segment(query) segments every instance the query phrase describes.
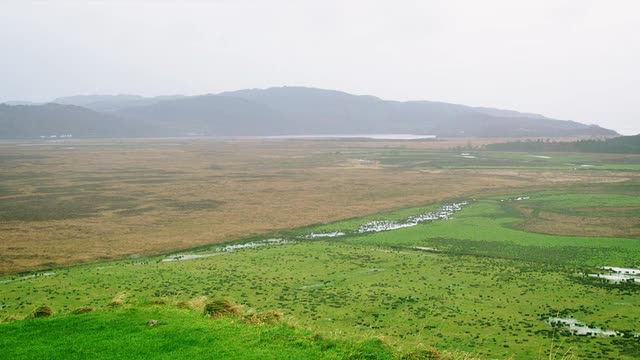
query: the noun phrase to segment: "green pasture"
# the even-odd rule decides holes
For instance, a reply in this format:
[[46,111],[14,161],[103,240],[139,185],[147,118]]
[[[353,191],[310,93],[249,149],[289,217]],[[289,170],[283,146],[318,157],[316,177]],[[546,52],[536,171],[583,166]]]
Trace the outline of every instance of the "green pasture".
[[[245,324],[232,318],[210,319],[195,311],[174,308],[169,306],[140,306],[135,308],[93,312],[85,314],[32,319],[3,325],[0,343],[3,358],[20,359],[240,359],[343,359],[347,358],[394,359],[391,350],[376,338],[361,342],[327,339],[306,331],[281,324],[257,325]],[[151,320],[159,321],[158,325],[151,327],[146,325]]]
[[[54,274],[25,278],[25,274],[0,277],[0,317],[25,316],[39,306],[48,305],[60,314],[45,324],[72,324],[77,318],[61,316],[83,306],[105,309],[113,297],[122,296],[128,305],[136,307],[160,299],[170,302],[186,301],[203,295],[212,298],[226,298],[262,311],[280,309],[302,328],[331,339],[344,338],[359,341],[379,337],[400,354],[420,347],[465,351],[487,358],[539,359],[566,352],[581,359],[630,359],[640,357],[640,338],[632,335],[640,331],[640,283],[612,283],[583,275],[587,273],[606,273],[602,265],[640,269],[640,240],[623,238],[562,236],[524,232],[514,228],[522,219],[510,199],[523,195],[531,196],[527,204],[537,209],[574,209],[592,206],[621,208],[638,206],[637,183],[573,187],[567,192],[549,191],[473,200],[452,218],[391,231],[348,235],[336,238],[309,240],[302,237],[311,233],[355,230],[361,224],[374,220],[401,221],[412,215],[437,210],[441,204],[384,213],[368,217],[286,231],[271,235],[291,240],[286,244],[246,248],[201,259],[167,262],[160,261],[168,256],[141,258],[52,270]],[[572,317],[593,327],[624,332],[621,337],[597,337],[569,335],[551,327],[546,321],[551,316]],[[164,314],[164,310],[135,310],[131,316],[136,320],[128,324],[121,312],[85,316],[97,323],[111,317],[125,323],[120,330],[137,329],[142,342],[149,341],[142,325],[145,318],[168,316],[171,323],[179,323],[175,311]],[[0,331],[30,338],[34,348],[48,349],[38,319],[0,325]],[[187,326],[185,333],[185,354],[199,355],[196,344],[206,341]],[[100,345],[116,333],[90,330]],[[186,254],[219,254],[214,246],[181,253]],[[193,319],[193,326],[236,326],[222,322],[216,325],[204,325]],[[315,357],[313,343],[307,355]],[[81,342],[76,351],[87,351]],[[416,247],[436,249],[427,252]]]
[[[349,156],[378,161],[384,165],[403,168],[427,168],[431,167],[447,169],[507,169],[511,168],[520,169],[571,170],[601,170],[634,171],[640,170],[640,156],[634,155],[575,153],[539,153],[511,152],[476,150],[446,151],[399,151],[395,150],[384,152],[354,152]],[[463,153],[474,158],[469,158],[462,155]]]

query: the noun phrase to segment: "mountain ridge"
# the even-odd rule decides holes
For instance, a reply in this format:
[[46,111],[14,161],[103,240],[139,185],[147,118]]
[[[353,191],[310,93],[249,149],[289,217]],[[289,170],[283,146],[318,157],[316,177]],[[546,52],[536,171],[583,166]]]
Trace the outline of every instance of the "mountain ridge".
[[[69,133],[79,137],[226,136],[297,135],[408,133],[453,137],[468,136],[497,137],[616,136],[616,131],[572,121],[551,119],[542,115],[484,107],[476,107],[432,101],[400,101],[386,100],[370,95],[355,95],[336,90],[287,86],[262,89],[247,89],[194,96],[174,95],[151,97],[124,94],[116,95],[91,95],[57,98],[60,107],[54,108],[52,104],[20,106],[3,105],[0,115],[0,137],[4,138],[37,136],[36,132],[42,132],[36,124],[50,132],[54,131]],[[77,108],[84,109],[83,116]],[[79,120],[85,115],[85,122]]]

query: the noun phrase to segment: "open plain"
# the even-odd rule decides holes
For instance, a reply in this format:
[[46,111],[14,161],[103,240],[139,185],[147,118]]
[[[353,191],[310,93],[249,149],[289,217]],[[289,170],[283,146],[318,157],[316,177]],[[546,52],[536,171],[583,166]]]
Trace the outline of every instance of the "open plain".
[[0,244],[0,273],[11,273],[70,265],[83,262],[161,253],[264,234],[274,231],[375,213],[381,211],[436,202],[485,190],[521,187],[545,187],[563,183],[622,181],[629,178],[628,172],[576,171],[570,166],[559,172],[554,166],[529,169],[498,161],[500,166],[485,168],[479,159],[466,159],[449,150],[456,147],[478,146],[488,140],[452,140],[397,142],[343,140],[213,139],[203,140],[158,139],[154,140],[87,140],[0,144],[0,230],[3,240]]
[[[281,311],[288,323],[331,339],[380,339],[385,349],[370,358],[447,356],[454,358],[637,358],[640,354],[639,340],[640,238],[638,218],[640,206],[640,155],[499,152],[480,149],[489,139],[394,141],[306,139],[156,139],[140,140],[9,143],[0,144],[2,167],[0,220],[2,275],[0,279],[0,316],[10,323],[1,325],[10,335],[0,343],[17,358],[30,356],[21,352],[26,340],[14,339],[62,321],[83,341],[82,323],[64,315],[100,310],[93,314],[73,315],[99,322],[108,318],[151,313],[175,327],[173,331],[193,331],[176,318],[175,306],[199,310],[207,299],[227,299],[256,311]],[[63,317],[12,322],[30,314],[39,306],[47,306]],[[29,336],[29,347],[48,353],[46,336]],[[95,332],[90,344],[112,338]],[[142,334],[145,325],[130,323],[131,331]],[[87,355],[83,347],[71,349],[80,357]]]

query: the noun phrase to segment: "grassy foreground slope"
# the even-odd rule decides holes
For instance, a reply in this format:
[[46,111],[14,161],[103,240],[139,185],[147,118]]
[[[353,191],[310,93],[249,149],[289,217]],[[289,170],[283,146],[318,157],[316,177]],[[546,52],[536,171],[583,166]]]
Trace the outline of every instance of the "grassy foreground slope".
[[[83,314],[40,318],[0,325],[0,346],[2,358],[21,359],[393,359],[394,355],[378,338],[360,342],[325,339],[312,333],[281,324],[250,325],[233,318],[210,319],[193,310],[154,306],[108,311],[102,311]],[[151,327],[147,325],[150,319],[159,321],[159,325]]]
[[[27,315],[37,306],[48,305],[60,314],[70,313],[80,306],[103,307],[115,297],[134,307],[161,299],[186,302],[204,295],[214,298],[227,298],[261,311],[277,309],[294,318],[301,327],[330,338],[341,337],[352,339],[383,337],[394,350],[403,353],[425,346],[439,349],[470,352],[484,358],[539,359],[566,352],[581,359],[634,359],[640,357],[640,310],[640,284],[632,282],[613,283],[587,274],[609,274],[603,267],[640,268],[640,242],[633,226],[640,203],[637,182],[567,187],[560,192],[544,191],[485,197],[473,200],[449,220],[437,221],[391,231],[364,233],[355,231],[360,225],[373,221],[401,221],[412,215],[437,210],[437,205],[402,210],[361,218],[279,232],[271,235],[288,241],[255,247],[246,246],[223,252],[219,245],[178,253],[191,256],[174,262],[175,256],[140,258],[54,270],[44,276],[16,275],[0,278],[0,315],[6,317]],[[570,215],[590,220],[605,216],[612,221],[599,236],[568,236],[555,234]],[[575,319],[592,327],[624,334],[620,336],[578,336],[549,324],[549,318],[558,316]],[[611,225],[627,231],[617,237],[605,236]],[[344,236],[311,238],[310,234],[326,234],[344,231]],[[544,220],[545,226],[534,232],[526,229]],[[556,214],[556,220],[543,214]]]

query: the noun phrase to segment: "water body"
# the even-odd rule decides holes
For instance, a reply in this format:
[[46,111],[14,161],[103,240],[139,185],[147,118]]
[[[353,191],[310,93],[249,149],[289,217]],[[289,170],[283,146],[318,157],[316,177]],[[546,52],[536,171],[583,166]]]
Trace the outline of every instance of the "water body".
[[240,249],[249,248],[262,247],[260,246],[278,245],[291,243],[292,242],[287,240],[278,238],[279,239],[268,239],[240,244],[229,245],[215,249],[216,253],[196,254],[177,254],[161,260],[161,262],[168,262],[188,260],[207,258],[221,255],[225,253],[233,252]]
[[45,272],[43,273],[37,273],[20,277],[12,279],[4,280],[0,281],[0,284],[10,283],[12,282],[26,280],[35,278],[43,276],[53,276],[57,274],[53,272]]
[[422,251],[433,252],[440,252],[442,251],[435,248],[426,247],[422,247],[416,246],[417,247],[413,247],[413,249]]
[[359,233],[376,232],[394,230],[403,228],[416,226],[419,224],[439,220],[449,220],[453,214],[461,210],[469,202],[463,201],[464,202],[450,204],[442,206],[437,212],[432,212],[419,214],[412,216],[401,222],[391,221],[386,220],[372,221],[361,225],[357,232]]
[[380,220],[371,221],[360,225],[358,229],[349,231],[345,231],[322,233],[313,233],[303,236],[303,238],[311,239],[318,238],[330,238],[339,237],[351,234],[358,234],[374,232],[389,231],[416,226],[419,224],[439,220],[449,220],[453,214],[461,210],[465,205],[469,205],[467,201],[456,203],[443,205],[438,211],[418,214],[410,217],[402,221]]
[[327,135],[286,135],[266,136],[244,137],[241,138],[270,139],[344,139],[359,138],[381,140],[410,140],[433,139],[437,137],[433,135],[401,134],[331,134]]
[[606,266],[602,267],[599,269],[607,270],[613,273],[605,274],[586,274],[587,276],[592,277],[604,279],[613,282],[632,281],[640,283],[640,269],[625,268]]
[[206,258],[221,255],[223,254],[221,253],[214,253],[210,254],[180,254],[161,260],[163,262],[170,262],[174,261],[191,260],[195,259]]
[[521,196],[516,198],[510,199],[503,199],[499,200],[502,202],[507,201],[523,201],[528,200],[531,198],[528,196]]
[[[334,238],[345,236],[365,233],[395,230],[408,227],[416,226],[422,223],[441,220],[449,220],[453,214],[461,210],[468,202],[463,200],[463,202],[448,204],[441,206],[439,210],[435,212],[420,213],[409,217],[402,221],[379,220],[373,221],[360,225],[358,229],[347,231],[335,231],[324,233],[312,233],[297,237],[301,239]],[[168,262],[207,258],[227,253],[246,248],[251,248],[274,245],[280,245],[294,243],[294,241],[281,238],[274,238],[244,243],[229,245],[212,249],[216,252],[208,253],[184,254],[176,254],[161,260],[161,262]],[[413,249],[423,251],[438,252],[439,250],[430,248],[416,247]]]
[[621,274],[640,275],[640,269],[624,268],[603,266],[605,267],[600,267],[603,269],[612,271]]
[[327,286],[334,284],[331,282],[327,282],[329,283],[317,283],[309,285],[306,285],[299,288],[300,289],[304,289],[315,288]]
[[346,235],[346,233],[342,232],[330,232],[328,233],[312,233],[303,237],[304,238],[308,239],[323,238],[330,238],[342,236]]
[[600,328],[595,328],[590,327],[579,321],[575,319],[570,318],[566,318],[550,317],[547,322],[551,325],[568,331],[575,335],[596,336],[620,336],[625,335],[621,332],[609,330],[604,330]]

